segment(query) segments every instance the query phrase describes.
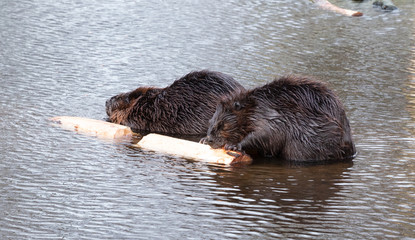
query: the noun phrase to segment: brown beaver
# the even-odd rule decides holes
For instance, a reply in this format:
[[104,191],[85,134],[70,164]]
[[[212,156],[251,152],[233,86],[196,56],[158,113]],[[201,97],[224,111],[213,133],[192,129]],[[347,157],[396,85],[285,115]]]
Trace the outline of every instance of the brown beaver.
[[252,154],[257,153],[267,156],[272,156],[287,160],[305,161],[338,160],[352,158],[356,152],[352,140],[350,126],[343,107],[337,96],[322,83],[305,77],[283,77],[263,86],[247,91],[242,91],[224,99],[217,107],[215,114],[211,120],[207,135],[202,141],[216,148],[224,147],[230,150],[241,150]]
[[185,135],[205,135],[207,131],[209,119],[213,116],[217,105],[221,98],[237,91],[245,90],[244,88],[230,76],[219,72],[204,70],[192,72],[175,81],[169,86],[165,88],[145,87],[140,87],[130,92],[120,94],[113,97],[106,101],[106,111],[111,122],[117,123],[131,127],[135,131]]

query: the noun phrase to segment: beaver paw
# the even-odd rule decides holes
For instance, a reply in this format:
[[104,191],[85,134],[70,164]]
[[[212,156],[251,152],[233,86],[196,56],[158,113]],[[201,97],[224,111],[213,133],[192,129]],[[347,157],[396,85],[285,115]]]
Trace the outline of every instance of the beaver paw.
[[224,148],[225,150],[238,151],[242,151],[242,149],[241,144],[225,144]]
[[199,143],[204,144],[206,144],[207,146],[208,142],[208,137],[203,137],[205,138],[201,138],[199,141]]

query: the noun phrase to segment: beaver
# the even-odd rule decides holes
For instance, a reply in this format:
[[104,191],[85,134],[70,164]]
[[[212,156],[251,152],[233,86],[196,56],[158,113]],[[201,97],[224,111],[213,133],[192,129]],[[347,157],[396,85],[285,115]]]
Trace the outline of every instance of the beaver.
[[106,112],[109,117],[109,121],[131,127],[133,131],[161,133],[175,135],[206,135],[209,120],[213,115],[217,105],[221,98],[237,91],[245,90],[243,86],[236,81],[229,75],[213,71],[204,70],[191,72],[175,81],[169,86],[164,88],[148,87],[140,87],[132,91],[120,94],[113,97],[106,101]]
[[334,92],[323,83],[309,77],[287,76],[275,80],[263,86],[250,90],[241,91],[221,100],[211,120],[207,136],[200,141],[214,148],[224,148],[230,150],[244,151],[248,153],[274,157],[285,160],[306,161],[318,161],[350,159],[355,155],[355,147],[352,141],[351,130],[343,106]]

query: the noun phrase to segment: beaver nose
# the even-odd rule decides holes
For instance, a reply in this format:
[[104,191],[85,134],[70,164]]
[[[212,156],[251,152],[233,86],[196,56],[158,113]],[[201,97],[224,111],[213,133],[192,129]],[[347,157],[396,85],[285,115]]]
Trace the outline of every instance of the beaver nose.
[[111,112],[112,108],[112,107],[114,100],[113,96],[112,98],[111,98],[107,100],[106,100],[105,104],[106,110],[107,115],[110,116],[112,111]]
[[105,105],[106,109],[110,109],[109,108],[111,105],[111,99],[107,99],[109,100],[106,100]]
[[114,96],[110,98],[106,101],[106,106],[107,108],[113,106],[117,99],[117,96]]

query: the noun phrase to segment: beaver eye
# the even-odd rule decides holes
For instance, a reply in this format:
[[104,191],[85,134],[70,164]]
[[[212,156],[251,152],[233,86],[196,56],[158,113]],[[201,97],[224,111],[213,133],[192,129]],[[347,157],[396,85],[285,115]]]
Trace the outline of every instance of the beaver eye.
[[224,123],[223,122],[219,122],[216,127],[217,132],[218,131],[221,131],[223,129],[224,125]]
[[243,105],[239,102],[238,101],[234,102],[233,106],[234,104],[234,109],[238,111],[242,109],[243,107]]

